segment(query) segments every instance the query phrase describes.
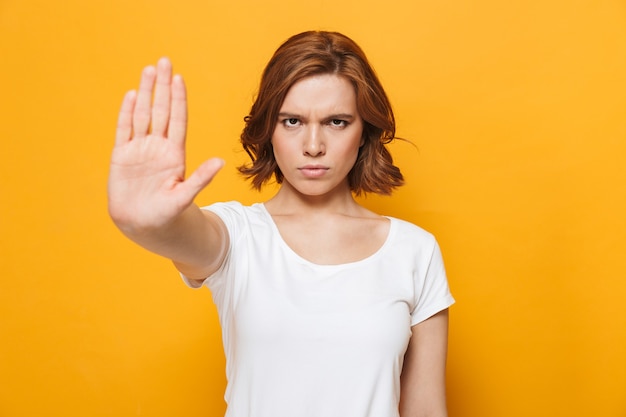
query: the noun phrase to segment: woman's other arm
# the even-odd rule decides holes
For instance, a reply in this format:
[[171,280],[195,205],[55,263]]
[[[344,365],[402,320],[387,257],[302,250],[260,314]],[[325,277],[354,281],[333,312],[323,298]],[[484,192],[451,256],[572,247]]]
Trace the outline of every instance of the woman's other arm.
[[445,379],[448,336],[448,309],[438,313],[424,321],[412,327],[412,336],[405,357],[401,380],[400,417],[447,417],[446,394],[446,386]]

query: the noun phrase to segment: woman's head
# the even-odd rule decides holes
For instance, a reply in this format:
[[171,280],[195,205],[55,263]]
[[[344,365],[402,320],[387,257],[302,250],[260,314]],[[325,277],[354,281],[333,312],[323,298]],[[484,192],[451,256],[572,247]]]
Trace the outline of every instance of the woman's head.
[[389,195],[393,189],[404,182],[399,169],[393,165],[391,156],[385,146],[395,137],[395,119],[388,99],[376,75],[359,46],[347,37],[339,33],[311,31],[293,36],[278,48],[263,72],[259,92],[249,114],[245,119],[246,124],[241,135],[242,145],[252,159],[252,163],[238,168],[242,173],[251,179],[254,187],[258,189],[274,175],[278,183],[282,182],[283,176],[274,158],[271,140],[278,118],[278,114],[287,92],[297,82],[307,77],[323,74],[334,74],[346,78],[355,89],[358,113],[363,120],[363,143],[354,166],[348,175],[348,180],[351,190],[357,194],[371,192]]

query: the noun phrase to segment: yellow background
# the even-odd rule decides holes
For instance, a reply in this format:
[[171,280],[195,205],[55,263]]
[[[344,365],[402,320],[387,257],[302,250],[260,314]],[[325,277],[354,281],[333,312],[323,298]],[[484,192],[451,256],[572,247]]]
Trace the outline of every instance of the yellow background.
[[189,164],[191,168],[214,154],[227,159],[227,167],[198,199],[199,204],[235,199],[248,203],[266,198],[272,190],[258,196],[233,169],[245,159],[237,139],[263,67],[274,49],[288,36],[307,29],[339,30],[354,38],[367,52],[393,101],[399,125],[398,135],[412,140],[416,147],[400,142],[390,147],[408,182],[393,198],[368,197],[365,204],[383,213],[408,219],[435,233],[440,240],[457,304],[451,311],[449,370],[450,416],[486,417],[571,416],[626,417],[626,3],[622,0],[437,0],[188,1],[140,0],[78,1],[0,0],[1,139],[0,280],[0,416],[218,416],[223,413],[224,363],[216,315],[207,290],[187,290],[169,263],[124,240],[106,215],[106,178],[118,107],[125,91],[136,87],[142,67],[167,54],[186,79],[190,95]]

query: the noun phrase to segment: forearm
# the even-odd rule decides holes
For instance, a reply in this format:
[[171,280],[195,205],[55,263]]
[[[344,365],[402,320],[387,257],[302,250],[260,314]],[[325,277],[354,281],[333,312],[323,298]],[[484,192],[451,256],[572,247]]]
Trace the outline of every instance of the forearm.
[[156,226],[121,224],[116,223],[122,232],[130,239],[144,248],[156,254],[172,260],[178,269],[194,278],[207,275],[219,266],[226,244],[225,228],[213,214],[203,211],[197,205],[192,204],[168,223]]

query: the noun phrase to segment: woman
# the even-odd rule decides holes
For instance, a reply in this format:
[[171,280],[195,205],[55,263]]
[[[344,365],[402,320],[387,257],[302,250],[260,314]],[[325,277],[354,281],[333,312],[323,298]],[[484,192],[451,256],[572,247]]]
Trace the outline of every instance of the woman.
[[356,203],[354,195],[370,192],[388,194],[403,181],[385,146],[395,135],[395,120],[387,97],[361,49],[351,39],[334,32],[306,32],[288,39],[274,54],[263,74],[258,94],[240,139],[253,162],[240,168],[257,189],[272,178],[282,185],[274,197],[262,204],[217,203],[201,209],[192,201],[224,164],[218,157],[208,160],[185,180],[186,92],[181,76],[171,76],[171,63],[166,59],[144,70],[138,92],[130,91],[122,102],[109,181],[109,211],[116,225],[134,242],[172,260],[190,287],[209,286],[219,313],[227,362],[227,416],[301,417],[446,416],[445,391],[445,365],[447,350],[448,307],[453,303],[437,243],[431,234],[408,222],[376,214]]

